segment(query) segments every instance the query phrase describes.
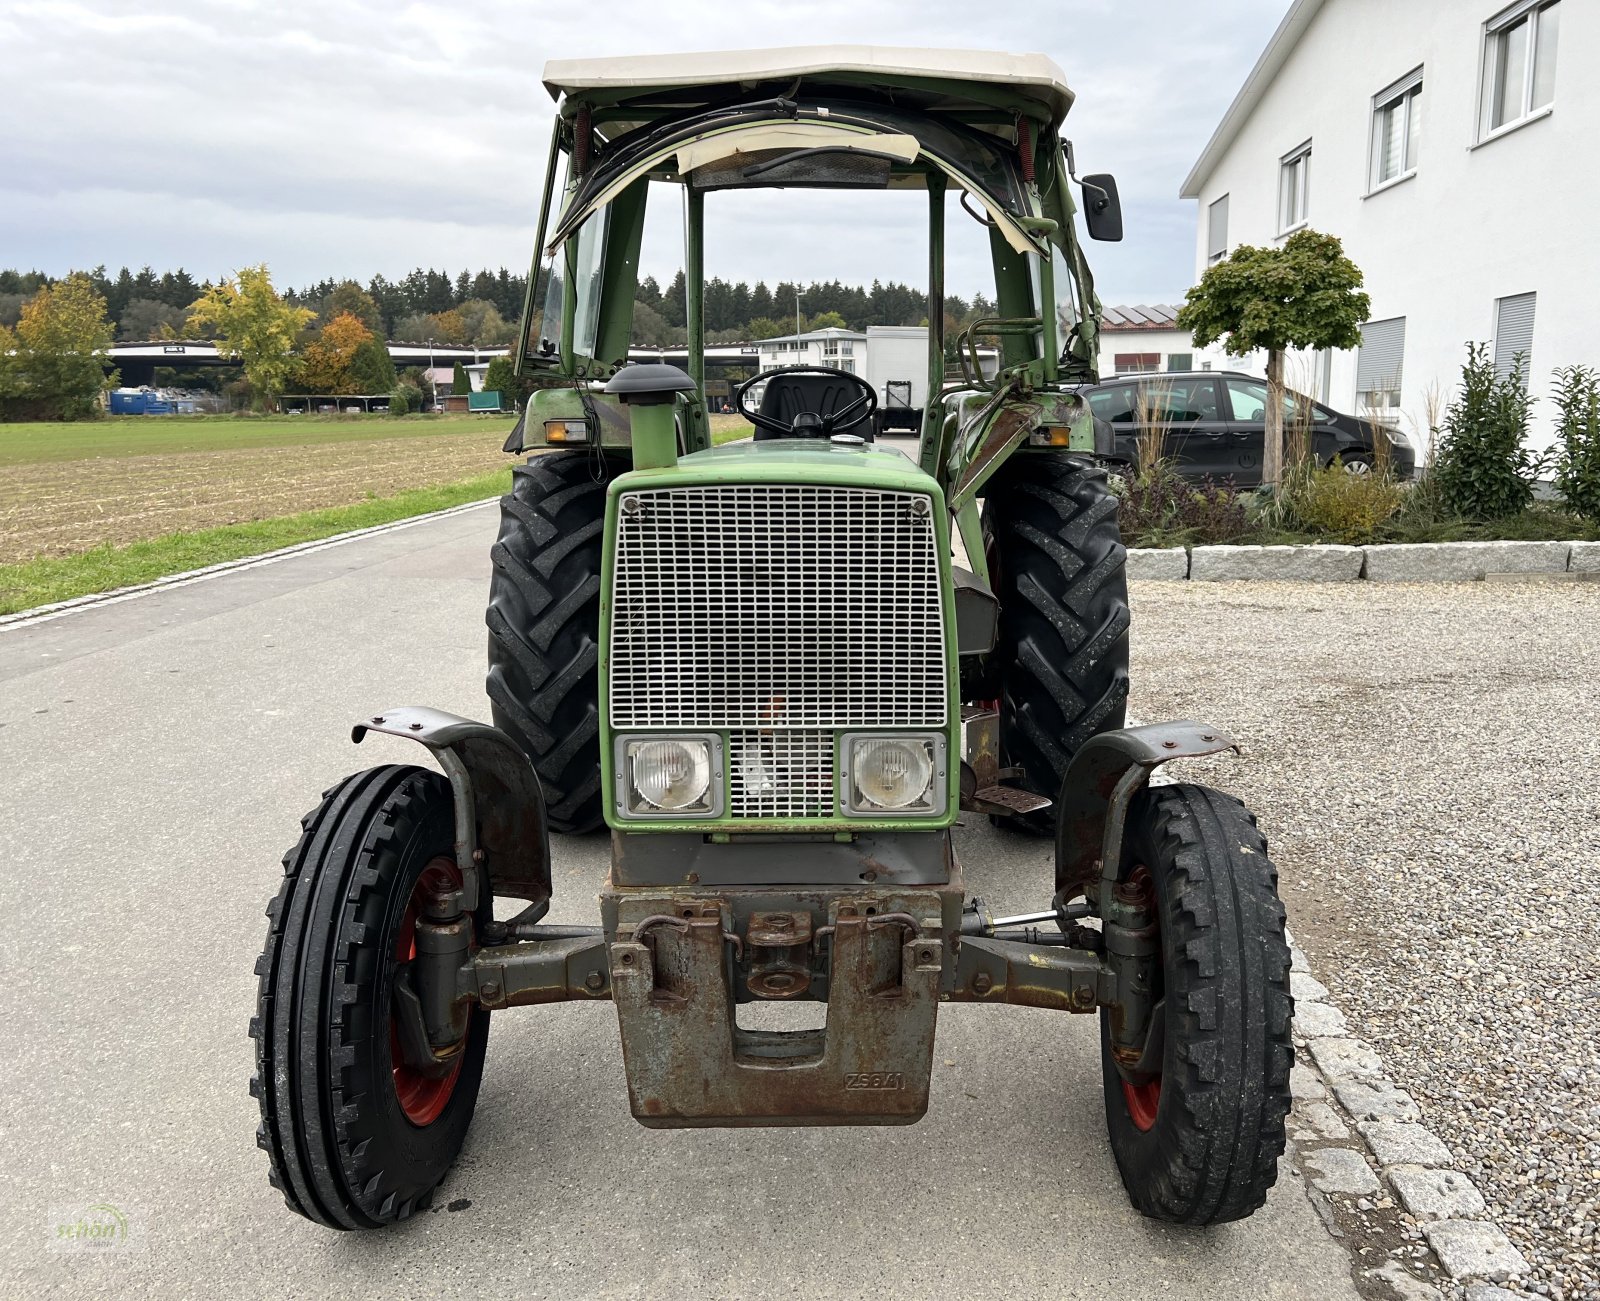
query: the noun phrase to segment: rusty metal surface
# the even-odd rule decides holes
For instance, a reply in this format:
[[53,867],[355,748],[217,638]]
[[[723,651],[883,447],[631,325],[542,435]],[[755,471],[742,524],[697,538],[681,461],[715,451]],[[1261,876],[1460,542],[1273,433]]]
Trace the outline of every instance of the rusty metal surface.
[[354,725],[351,739],[358,744],[369,731],[416,740],[433,751],[451,782],[456,805],[456,858],[466,880],[466,905],[469,911],[477,911],[476,873],[466,871],[469,864],[478,864],[487,874],[490,893],[547,904],[551,895],[549,839],[541,787],[527,756],[502,732],[486,724],[427,707],[407,706],[384,711]]
[[971,807],[976,811],[1002,816],[1018,815],[1048,810],[1053,802],[1049,798],[1018,788],[999,785],[978,788],[973,794]]
[[1060,797],[1056,859],[1056,882],[1058,903],[1096,886],[1100,879],[1118,880],[1126,812],[1134,796],[1147,785],[1150,772],[1171,759],[1199,757],[1238,748],[1231,737],[1220,729],[1189,720],[1109,731],[1093,737],[1074,755],[1065,776]]
[[[953,968],[947,939],[959,924],[963,887],[957,880],[936,890],[806,889],[751,888],[712,895],[690,891],[635,890],[609,883],[600,900],[610,942],[609,960],[633,1114],[653,1127],[911,1123],[925,1112],[938,1004]],[[797,998],[827,1002],[827,1021],[821,1030],[766,1032],[739,1027],[734,1008],[741,1001]]]
[[964,502],[974,496],[1039,422],[1040,410],[1038,403],[1019,401],[1005,406],[994,418],[976,447],[967,458],[948,495],[950,510],[958,510]]
[[1096,954],[1082,950],[1059,948],[1044,949],[1028,944],[968,935],[961,937],[955,971],[955,984],[948,1001],[1004,1003],[1072,1012],[1093,1012],[1110,992],[1102,962]]
[[460,971],[458,989],[462,997],[475,997],[486,1009],[533,1005],[572,1000],[595,1001],[611,997],[605,937],[594,935],[563,939],[541,940],[478,949]]

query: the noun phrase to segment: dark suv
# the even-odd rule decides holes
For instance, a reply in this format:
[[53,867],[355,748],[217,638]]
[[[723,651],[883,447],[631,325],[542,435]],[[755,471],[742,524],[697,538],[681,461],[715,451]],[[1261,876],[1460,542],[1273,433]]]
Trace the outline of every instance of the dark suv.
[[[1186,479],[1229,479],[1242,488],[1261,483],[1267,391],[1266,380],[1233,371],[1155,373],[1115,376],[1084,390],[1094,416],[1097,452],[1111,460],[1134,463],[1140,436],[1164,428],[1164,453]],[[1336,458],[1351,473],[1369,473],[1377,458],[1376,438],[1387,439],[1394,476],[1408,480],[1415,472],[1415,454],[1405,435],[1333,410],[1298,393],[1286,391],[1284,423],[1286,431],[1309,412],[1312,444],[1319,464],[1332,464]]]

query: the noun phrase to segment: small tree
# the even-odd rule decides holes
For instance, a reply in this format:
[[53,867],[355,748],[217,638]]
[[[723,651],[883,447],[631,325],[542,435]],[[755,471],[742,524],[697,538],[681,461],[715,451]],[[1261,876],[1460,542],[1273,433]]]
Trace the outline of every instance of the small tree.
[[106,316],[106,302],[84,273],[74,273],[53,286],[46,286],[22,306],[15,334],[14,382],[26,403],[49,418],[67,420],[93,415],[100,392],[110,384],[104,364],[106,351],[112,345],[114,328]]
[[374,337],[370,337],[357,345],[350,363],[350,370],[356,392],[364,394],[378,394],[391,391],[395,387],[397,376],[393,362],[383,341]]
[[1589,521],[1600,522],[1600,373],[1590,367],[1573,366],[1555,370],[1555,397],[1559,422],[1555,472],[1556,483],[1570,509]]
[[469,377],[462,362],[458,360],[454,363],[451,392],[452,396],[470,394],[472,390]]
[[502,407],[508,407],[514,404],[518,396],[518,386],[513,364],[508,356],[500,356],[491,360],[486,371],[484,385],[486,391],[494,391],[499,393]]
[[1179,327],[1191,332],[1195,346],[1204,348],[1225,336],[1224,349],[1234,357],[1265,349],[1269,393],[1263,466],[1263,482],[1276,488],[1283,476],[1284,354],[1287,349],[1351,349],[1361,344],[1360,326],[1370,314],[1370,297],[1362,291],[1363,275],[1334,236],[1307,230],[1295,233],[1279,248],[1239,247],[1228,259],[1209,268],[1198,285],[1190,289],[1177,319]]
[[1487,521],[1514,515],[1532,505],[1540,463],[1525,444],[1532,398],[1528,394],[1523,357],[1519,354],[1505,376],[1498,375],[1486,344],[1470,343],[1459,393],[1447,410],[1437,461],[1432,470],[1447,509],[1468,520]]
[[191,307],[188,324],[192,330],[210,330],[207,336],[216,338],[222,350],[240,359],[256,406],[263,407],[280,393],[294,366],[293,352],[300,330],[315,316],[311,310],[287,305],[273,287],[266,264],[240,269],[236,276],[210,289]]

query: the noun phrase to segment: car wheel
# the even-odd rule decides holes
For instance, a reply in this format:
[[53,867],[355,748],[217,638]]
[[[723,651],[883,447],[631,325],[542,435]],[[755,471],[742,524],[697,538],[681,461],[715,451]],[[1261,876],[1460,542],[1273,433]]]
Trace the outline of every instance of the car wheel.
[[1340,464],[1347,474],[1361,476],[1371,474],[1374,468],[1374,457],[1370,452],[1361,451],[1341,454],[1335,458],[1334,463]]

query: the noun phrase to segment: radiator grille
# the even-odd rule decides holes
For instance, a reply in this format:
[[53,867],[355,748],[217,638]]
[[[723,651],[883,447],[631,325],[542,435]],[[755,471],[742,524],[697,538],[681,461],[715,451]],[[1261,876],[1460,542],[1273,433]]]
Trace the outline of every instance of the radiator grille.
[[[647,490],[623,494],[613,566],[608,682],[612,727],[729,731],[730,813],[736,817],[811,817],[833,813],[833,739],[839,728],[943,727],[947,713],[947,683],[936,534],[927,496],[886,490],[790,485],[730,485]],[[772,761],[741,764],[740,755],[764,745]]]

